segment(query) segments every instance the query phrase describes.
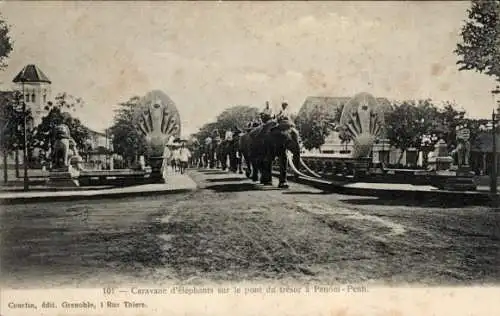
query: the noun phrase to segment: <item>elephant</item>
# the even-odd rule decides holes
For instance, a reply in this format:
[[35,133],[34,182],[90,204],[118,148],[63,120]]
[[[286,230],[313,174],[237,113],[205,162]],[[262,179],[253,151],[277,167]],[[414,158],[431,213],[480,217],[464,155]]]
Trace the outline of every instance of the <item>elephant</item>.
[[216,138],[214,138],[214,139],[210,145],[209,150],[210,167],[211,169],[216,168],[220,168],[221,166],[221,161],[220,163],[221,158],[220,155],[221,157],[220,149],[222,140],[218,137]]
[[291,152],[293,156],[293,163],[296,167],[300,165],[300,137],[296,128],[288,121],[278,123],[272,121],[264,125],[254,128],[248,132],[241,136],[240,147],[247,164],[247,176],[251,175],[252,181],[258,181],[258,176],[260,172],[260,183],[266,185],[272,185],[272,165],[275,159],[278,158],[280,174],[278,188],[288,188],[287,177],[287,170],[288,164],[287,155],[287,151]]
[[219,147],[219,155],[220,153],[219,159],[221,163],[222,170],[226,170],[228,166],[227,167],[227,162],[229,158],[229,170],[232,172],[238,172],[241,174],[243,173],[242,168],[242,157],[239,147],[239,132],[235,135],[230,139],[226,139],[222,141]]
[[201,167],[203,166],[203,162],[202,160],[203,156],[202,154],[201,147],[199,144],[195,144],[197,145],[193,146],[193,154],[190,160],[191,167],[192,166],[197,167]]
[[250,128],[240,135],[238,144],[239,148],[238,148],[241,155],[242,161],[241,163],[242,165],[244,160],[246,166],[245,169],[245,174],[247,178],[251,178],[255,181],[258,181],[258,171],[256,167],[252,163],[250,159],[250,155],[251,141],[250,132],[252,129]]
[[222,169],[224,171],[228,168],[227,159],[228,157],[226,148],[229,146],[228,142],[229,141],[224,139],[220,141],[216,148],[216,157],[217,167]]
[[215,151],[217,146],[216,141],[211,138],[212,137],[207,137],[201,149],[202,165],[206,168],[214,168],[216,164],[215,159],[216,155]]

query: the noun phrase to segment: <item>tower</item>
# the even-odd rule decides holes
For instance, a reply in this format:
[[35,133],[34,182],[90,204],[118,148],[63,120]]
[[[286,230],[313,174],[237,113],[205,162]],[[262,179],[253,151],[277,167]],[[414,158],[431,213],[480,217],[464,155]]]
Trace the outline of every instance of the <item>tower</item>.
[[51,90],[51,82],[45,74],[34,64],[29,64],[22,69],[14,78],[12,83],[16,84],[16,89],[23,93],[27,109],[31,110],[33,118],[33,127],[38,125],[41,121],[42,117],[46,112],[44,108],[50,98]]

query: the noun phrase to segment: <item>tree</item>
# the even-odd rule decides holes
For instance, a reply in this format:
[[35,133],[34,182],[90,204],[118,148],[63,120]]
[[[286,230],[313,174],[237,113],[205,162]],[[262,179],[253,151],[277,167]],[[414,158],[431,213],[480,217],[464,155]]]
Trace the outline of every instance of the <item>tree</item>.
[[335,115],[330,114],[325,105],[320,105],[311,108],[309,111],[302,111],[295,120],[295,123],[300,133],[303,144],[306,149],[320,148],[325,142],[326,137],[329,135],[333,128],[332,122],[335,122]]
[[438,108],[432,104],[430,100],[421,100],[417,102],[409,101],[405,101],[399,104],[395,104],[393,111],[387,114],[387,137],[392,145],[400,149],[401,153],[397,163],[400,163],[404,152],[410,148],[421,148],[422,138],[425,135],[433,134],[439,126]]
[[[23,132],[24,116],[22,110],[22,94],[18,91],[5,91],[0,93],[1,121],[1,136],[0,143],[2,150],[4,150],[8,153],[14,150],[15,148],[22,149],[23,139]],[[31,115],[31,111],[27,109],[27,119],[28,123],[32,119]]]
[[467,10],[468,20],[461,30],[462,43],[458,43],[454,52],[459,56],[458,65],[460,65],[459,70],[474,70],[492,76],[498,81],[500,81],[500,0],[472,0],[471,8]]
[[115,112],[113,125],[109,130],[112,137],[114,151],[125,159],[129,164],[137,159],[138,155],[143,155],[147,156],[149,148],[144,135],[139,132],[135,125],[135,111],[140,101],[140,97],[134,96],[127,101],[119,104],[119,108]]
[[342,104],[335,110],[334,115],[333,122],[332,126],[334,126],[336,131],[340,134],[338,134],[340,141],[341,139],[341,144],[345,144],[351,141],[351,136],[348,132],[345,126],[340,126],[339,124],[342,114],[343,110],[345,106],[346,105]]
[[443,109],[439,110],[437,121],[438,119],[438,126],[434,132],[438,137],[446,142],[448,146],[452,146],[456,145],[456,128],[457,126],[465,124],[466,122],[465,116],[466,112],[462,110],[458,110],[455,103],[445,102]]
[[9,34],[9,27],[5,21],[1,16],[1,13],[0,16],[0,70],[6,69],[7,65],[7,59],[12,51],[13,49],[12,41]]
[[212,135],[213,130],[217,128],[218,130],[218,126],[216,122],[211,122],[204,124],[199,130],[199,131],[191,136],[197,139],[202,143],[207,137],[211,137]]
[[[10,152],[15,151],[16,156],[16,173],[19,172],[18,150],[24,150],[24,115],[22,111],[22,93],[18,91],[5,91],[0,93],[0,147],[2,151],[4,164],[4,181],[7,182],[7,157]],[[32,119],[31,111],[28,108],[26,114],[27,123]],[[31,136],[28,133],[28,138]]]
[[79,119],[72,117],[68,111],[76,111],[76,107],[83,107],[83,101],[79,98],[70,95],[66,93],[60,93],[55,98],[55,102],[49,102],[44,109],[49,112],[42,119],[41,123],[36,127],[35,127],[33,139],[30,143],[30,148],[39,148],[47,152],[50,150],[55,140],[55,136],[54,132],[57,125],[64,124],[69,127],[71,137],[75,140],[76,146],[79,151],[85,150],[86,142],[89,138],[89,129],[83,125]]
[[259,109],[249,106],[235,106],[225,110],[220,114],[219,114],[214,122],[209,122],[202,126],[198,132],[192,135],[192,136],[196,138],[201,142],[208,137],[211,137],[214,130],[217,129],[221,133],[228,130],[232,130],[234,127],[238,127],[239,129],[244,130],[249,122],[253,121],[258,115]]
[[243,106],[235,106],[225,110],[219,115],[217,117],[215,124],[219,131],[224,131],[234,129],[232,128],[237,127],[240,129],[244,129],[248,123],[255,119],[258,115],[259,109],[249,106]]

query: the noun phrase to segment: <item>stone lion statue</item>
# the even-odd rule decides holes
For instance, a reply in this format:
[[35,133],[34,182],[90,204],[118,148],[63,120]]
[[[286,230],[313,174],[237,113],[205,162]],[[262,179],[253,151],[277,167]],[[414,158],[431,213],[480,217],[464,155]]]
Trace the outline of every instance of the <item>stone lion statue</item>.
[[452,156],[456,157],[457,164],[459,168],[469,166],[470,152],[470,143],[467,141],[460,139],[459,138],[457,145],[457,146],[452,152]]
[[70,162],[77,163],[81,163],[82,160],[78,153],[75,140],[71,137],[69,128],[66,124],[61,124],[55,127],[55,139],[52,150],[52,169],[69,169],[70,165]]

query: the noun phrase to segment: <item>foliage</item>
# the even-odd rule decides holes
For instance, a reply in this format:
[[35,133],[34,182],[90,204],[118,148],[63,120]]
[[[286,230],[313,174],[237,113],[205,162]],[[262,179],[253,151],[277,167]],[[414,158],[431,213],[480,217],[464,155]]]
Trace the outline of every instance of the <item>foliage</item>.
[[134,117],[134,113],[140,101],[140,97],[134,96],[127,101],[119,104],[119,108],[115,112],[113,125],[109,130],[112,137],[114,151],[128,161],[135,161],[136,157],[140,155],[144,155],[147,156],[149,148],[144,135],[141,134],[135,126]]
[[[0,93],[0,112],[1,110],[0,124],[1,128],[0,133],[0,143],[1,149],[8,153],[16,149],[24,149],[24,133],[23,135],[24,116],[22,110],[22,93],[18,91],[6,91]],[[32,119],[31,111],[27,108],[27,123]],[[28,133],[28,140],[31,135]]]
[[[422,138],[427,135],[436,135],[435,141],[442,139],[445,141],[450,149],[457,145],[456,136],[456,130],[458,126],[462,126],[467,127],[470,131],[470,142],[473,143],[477,141],[480,133],[480,127],[489,121],[485,119],[481,120],[466,118],[466,112],[457,108],[456,104],[449,102],[445,102],[443,107],[439,108],[433,104],[431,100],[423,100],[416,102],[406,101],[395,105],[394,110],[388,114],[386,122],[388,126],[387,130],[389,139],[392,145],[403,150],[413,147],[421,150]],[[435,143],[430,144],[432,147]]]
[[202,144],[207,137],[211,137],[213,130],[217,128],[217,126],[216,122],[211,122],[204,124],[197,133],[193,134],[193,138],[194,137],[200,141]]
[[83,101],[79,98],[77,98],[66,93],[61,93],[56,96],[54,102],[49,102],[45,108],[48,112],[42,119],[40,124],[35,129],[33,140],[31,145],[47,151],[51,148],[55,138],[54,130],[57,125],[64,124],[68,126],[70,131],[71,137],[75,140],[78,151],[85,151],[86,143],[89,137],[89,130],[83,125],[79,119],[72,117],[68,111],[75,111],[77,107],[83,106]]
[[459,56],[459,61],[456,63],[460,66],[459,70],[474,70],[495,77],[496,81],[500,81],[500,0],[472,0],[470,9],[467,10],[468,20],[462,28],[461,33],[462,43],[458,43],[454,52]]
[[6,69],[7,65],[7,59],[12,51],[13,50],[12,39],[10,38],[9,31],[9,27],[3,18],[0,15],[0,70]]
[[257,108],[248,106],[234,106],[222,112],[216,119],[216,126],[220,131],[224,131],[234,129],[235,126],[242,130],[246,127],[248,123],[255,119],[258,115],[259,111]]
[[218,129],[222,136],[223,131],[231,130],[236,127],[241,130],[245,129],[248,123],[255,119],[258,115],[259,109],[249,106],[243,106],[235,106],[225,110],[217,116],[216,121],[208,123],[201,127],[199,131],[193,135],[196,138],[201,142],[206,138],[212,135],[212,132],[216,129]]
[[473,144],[478,147],[482,145],[481,137],[478,137],[483,133],[482,128],[483,128],[491,121],[487,119],[465,119],[465,123],[469,129],[470,131],[470,143]]
[[337,125],[340,121],[343,110],[345,105],[343,104],[342,104],[335,110],[334,115],[334,123],[336,127],[336,130],[339,134],[339,139],[341,140],[341,144],[343,144],[347,143],[351,140],[351,136],[347,131],[345,127]]
[[[410,148],[420,148],[424,135],[434,134],[442,126],[439,122],[439,110],[436,106],[432,104],[431,100],[419,100],[418,102],[410,101],[405,101],[398,104],[394,104],[393,110],[387,114],[387,137],[392,145],[404,151]],[[402,154],[399,159],[402,160]]]
[[438,125],[434,133],[441,139],[445,140],[448,146],[456,146],[456,127],[467,123],[465,116],[466,112],[462,110],[456,110],[456,104],[449,102],[445,102],[443,109],[440,110],[436,118]]
[[314,107],[313,107],[308,111],[302,111],[295,120],[295,123],[300,133],[303,144],[306,149],[320,148],[325,142],[326,136],[327,138],[332,129],[332,122],[335,122],[335,115],[332,115],[325,105],[319,105]]

